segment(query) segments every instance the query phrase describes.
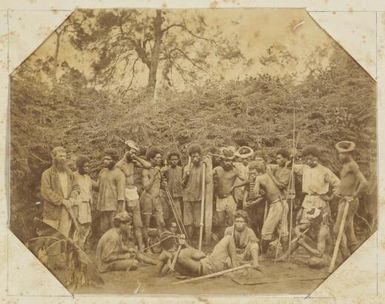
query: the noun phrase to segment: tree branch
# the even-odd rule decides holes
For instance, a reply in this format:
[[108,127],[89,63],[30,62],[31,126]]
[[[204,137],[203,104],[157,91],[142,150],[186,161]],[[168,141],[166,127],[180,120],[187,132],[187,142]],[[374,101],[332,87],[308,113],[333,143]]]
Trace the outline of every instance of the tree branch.
[[137,56],[133,63],[132,68],[132,76],[130,82],[128,86],[122,93],[123,94],[124,94],[131,88],[135,75],[135,66],[138,60],[139,60],[139,56]]
[[191,84],[191,82],[186,79],[184,75],[184,73],[187,73],[187,71],[185,70],[177,63],[169,57],[169,60],[176,69],[182,78],[184,82]]
[[191,35],[192,36],[198,39],[204,40],[214,44],[216,44],[215,40],[206,38],[202,36],[197,35],[194,33],[183,24],[177,23],[176,23],[169,25],[169,26],[162,30],[162,34],[169,31],[171,29],[176,27],[180,28]]
[[169,56],[171,56],[171,54],[173,51],[177,51],[183,55],[193,66],[202,71],[206,73],[208,73],[205,69],[200,66],[192,59],[182,50],[179,48],[175,48],[173,49],[169,52]]

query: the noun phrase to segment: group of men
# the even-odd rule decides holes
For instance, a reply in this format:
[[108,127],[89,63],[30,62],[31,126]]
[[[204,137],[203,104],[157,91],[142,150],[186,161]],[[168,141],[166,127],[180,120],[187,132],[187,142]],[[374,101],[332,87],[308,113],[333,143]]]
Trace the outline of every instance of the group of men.
[[[339,178],[329,169],[320,163],[320,150],[315,146],[307,146],[301,151],[302,163],[296,163],[297,155],[291,155],[283,148],[275,153],[275,164],[267,164],[265,158],[248,147],[223,147],[215,153],[204,157],[200,145],[189,146],[187,165],[181,167],[181,154],[175,151],[165,154],[155,146],[148,149],[145,158],[139,156],[140,148],[133,140],[127,140],[124,146],[124,155],[121,159],[115,149],[106,149],[102,161],[103,167],[95,181],[89,176],[90,160],[84,156],[77,157],[75,173],[68,168],[66,151],[62,146],[52,149],[52,166],[43,173],[41,183],[41,194],[44,200],[43,221],[68,237],[74,237],[74,227],[76,227],[76,243],[83,249],[91,232],[93,218],[91,211],[94,205],[98,213],[99,239],[96,252],[99,271],[124,270],[135,270],[140,262],[158,265],[158,274],[163,275],[172,270],[184,274],[197,276],[217,272],[246,262],[258,270],[260,255],[267,257],[270,245],[275,238],[282,249],[279,259],[283,260],[299,247],[303,247],[310,255],[309,265],[324,267],[329,263],[334,242],[342,223],[343,229],[341,252],[344,259],[358,246],[354,228],[354,216],[357,210],[360,195],[366,190],[367,182],[353,158],[355,143],[347,141],[337,143],[336,148],[342,167]],[[214,186],[214,230],[217,242],[209,256],[194,247],[201,236],[199,232],[202,225],[202,191],[211,181]],[[163,250],[159,257],[148,253],[153,222]],[[294,214],[295,182],[298,176],[302,181],[302,192],[305,196],[299,209]],[[337,217],[332,221],[330,205],[332,201],[337,201]],[[349,211],[344,215],[344,207],[347,203]],[[189,242],[181,241],[183,233]],[[94,192],[98,198],[93,202]]]

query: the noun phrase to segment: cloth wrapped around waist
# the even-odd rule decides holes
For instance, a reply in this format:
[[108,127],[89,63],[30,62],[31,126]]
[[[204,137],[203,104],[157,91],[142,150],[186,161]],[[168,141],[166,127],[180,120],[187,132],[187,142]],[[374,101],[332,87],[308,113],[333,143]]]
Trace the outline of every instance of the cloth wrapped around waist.
[[134,207],[137,203],[139,199],[139,197],[137,189],[134,185],[133,187],[129,188],[125,188],[125,200],[127,201],[128,207]]

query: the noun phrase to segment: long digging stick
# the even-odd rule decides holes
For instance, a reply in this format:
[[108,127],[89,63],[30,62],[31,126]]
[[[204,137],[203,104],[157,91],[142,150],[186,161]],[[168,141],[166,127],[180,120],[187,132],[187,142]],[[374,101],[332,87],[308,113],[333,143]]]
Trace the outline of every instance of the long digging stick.
[[205,201],[205,163],[202,163],[202,190],[201,209],[200,225],[199,242],[198,246],[199,250],[201,250],[202,244],[203,233],[204,219]]
[[168,200],[174,215],[176,222],[181,233],[183,233],[189,241],[189,239],[184,225],[181,216],[178,211],[175,204],[174,200],[173,200],[171,195],[167,189],[166,193]]
[[241,266],[225,270],[210,274],[185,280],[172,283],[170,284],[175,285],[191,282],[201,280],[208,278],[216,277],[224,274],[247,268],[251,267],[251,265],[250,264],[246,264]]
[[346,219],[347,217],[349,207],[349,203],[346,199],[345,202],[344,209],[341,222],[338,234],[331,261],[328,272],[331,273],[333,272],[335,265],[339,249],[342,238],[344,232]]

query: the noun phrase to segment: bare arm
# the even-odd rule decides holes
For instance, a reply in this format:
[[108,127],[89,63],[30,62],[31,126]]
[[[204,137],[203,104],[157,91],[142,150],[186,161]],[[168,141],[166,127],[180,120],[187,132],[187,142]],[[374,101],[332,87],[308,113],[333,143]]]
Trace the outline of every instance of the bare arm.
[[357,197],[361,195],[368,187],[368,182],[365,177],[359,169],[358,166],[356,167],[354,167],[353,171],[358,181],[358,183],[357,187],[354,192],[354,197]]
[[245,208],[247,203],[247,199],[249,191],[247,188],[245,188],[242,201],[242,209],[243,209]]
[[76,200],[77,197],[80,192],[80,188],[76,179],[74,175],[71,172],[70,178],[71,184],[72,182],[70,197],[72,200]]
[[165,276],[170,270],[170,266],[169,268],[168,262],[170,258],[166,253],[164,250],[159,257],[159,261],[156,267],[158,276],[160,277]]
[[277,180],[274,174],[277,167],[276,165],[268,165],[266,171],[269,176],[275,184],[279,189],[284,189],[287,185]]
[[135,162],[136,160],[136,165],[141,168],[146,169],[150,169],[151,167],[151,163],[142,158],[139,157],[135,155],[132,155],[132,158]]
[[182,184],[183,188],[186,187],[187,183],[189,179],[190,173],[190,169],[191,165],[188,165],[183,168],[182,179]]
[[332,193],[336,193],[335,192],[340,182],[339,178],[330,170],[328,170],[328,172],[325,177],[325,180],[328,182],[332,189],[331,188]]
[[154,182],[157,175],[158,173],[159,175],[159,171],[158,169],[154,169],[156,170],[154,174],[150,177],[149,176],[150,174],[148,170],[147,169],[143,169],[142,174],[142,178],[143,188],[147,191],[151,188]]

